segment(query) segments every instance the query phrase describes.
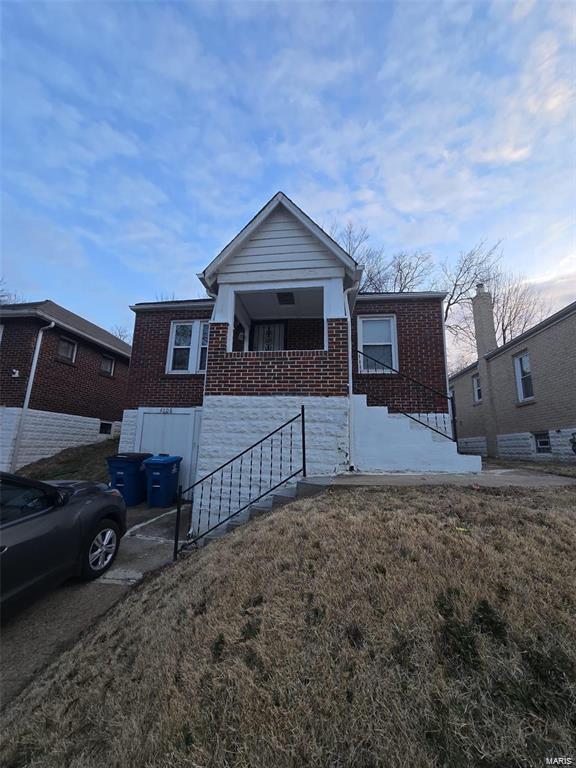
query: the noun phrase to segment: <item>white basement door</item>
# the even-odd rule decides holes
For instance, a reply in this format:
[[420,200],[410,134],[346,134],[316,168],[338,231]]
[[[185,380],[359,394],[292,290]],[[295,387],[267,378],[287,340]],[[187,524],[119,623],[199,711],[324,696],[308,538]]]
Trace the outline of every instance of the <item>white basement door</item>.
[[149,452],[155,454],[163,453],[182,456],[183,460],[180,466],[180,474],[179,481],[185,489],[193,482],[197,457],[200,420],[200,409],[171,408],[141,408],[139,416],[139,431],[140,438],[135,449],[140,452]]

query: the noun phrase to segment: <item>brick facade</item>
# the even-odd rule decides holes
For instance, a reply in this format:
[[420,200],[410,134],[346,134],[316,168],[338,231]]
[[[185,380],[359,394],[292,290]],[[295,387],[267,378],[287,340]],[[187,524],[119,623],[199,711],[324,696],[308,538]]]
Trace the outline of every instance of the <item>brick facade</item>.
[[[44,332],[30,400],[30,409],[97,418],[107,421],[121,420],[125,401],[128,373],[128,359],[112,352],[68,331],[64,332],[57,327]],[[1,350],[0,383],[1,392],[0,401],[2,405],[22,408],[38,332],[47,323],[27,318],[2,319],[4,327]],[[57,358],[57,348],[60,335],[77,342],[77,351],[74,363],[63,362]],[[102,355],[114,358],[115,363],[113,376],[104,375],[101,371]],[[19,369],[19,378],[12,378],[12,368]]]
[[[172,321],[210,320],[211,308],[137,310],[126,408],[202,406],[203,395],[232,395],[245,396],[268,395],[346,396],[348,392],[347,323],[345,319],[328,319],[328,350],[324,350],[324,323],[322,319],[286,319],[286,350],[271,352],[245,352],[236,332],[232,352],[226,352],[227,323],[211,323],[206,384],[204,374],[166,374],[165,369]],[[395,314],[397,322],[400,371],[442,392],[446,391],[443,324],[441,299],[422,299],[359,301],[353,313],[352,344],[357,344],[357,316],[365,314]],[[391,411],[424,412],[447,411],[446,401],[396,375],[358,373],[356,359],[353,363],[354,393],[367,395],[369,405],[388,405]]]
[[[2,319],[3,328],[0,351],[0,405],[12,407],[21,407],[23,403],[34,351],[38,330],[41,326],[46,324],[33,319],[25,318],[13,319],[15,320]],[[13,370],[19,371],[18,378],[12,375]]]
[[[352,348],[358,348],[358,315],[395,315],[398,341],[398,367],[401,372],[441,392],[446,392],[446,381],[444,335],[441,299],[423,299],[358,301],[354,308],[352,322]],[[415,413],[447,412],[447,400],[430,392],[423,387],[394,374],[376,373],[359,373],[357,355],[353,355],[353,390],[355,394],[366,394],[369,406],[387,405],[391,412],[400,411]]]
[[194,309],[169,309],[154,311],[137,312],[132,349],[132,359],[129,373],[127,402],[126,408],[136,408],[141,406],[156,407],[188,407],[202,405],[204,386],[204,374],[166,374],[166,365],[172,321],[210,320],[212,309],[207,307]]
[[228,328],[227,323],[211,323],[207,373],[205,395],[239,395],[244,396],[271,395],[346,396],[348,392],[348,359],[347,324],[346,319],[328,319],[328,350],[292,350],[269,352],[226,352],[226,343]]
[[[502,438],[512,439],[514,435],[520,436],[528,446],[522,457],[546,458],[546,454],[536,454],[533,433],[549,432],[551,442],[563,440],[565,454],[572,458],[569,441],[572,431],[576,429],[576,390],[574,385],[576,370],[576,303],[558,312],[550,324],[545,323],[511,341],[507,345],[487,353],[481,360],[480,380],[482,395],[481,402],[474,401],[472,376],[479,372],[478,363],[454,375],[450,380],[455,396],[459,439],[487,438],[489,455],[502,455]],[[519,398],[516,377],[515,356],[528,352],[532,374],[533,397],[522,402]]]

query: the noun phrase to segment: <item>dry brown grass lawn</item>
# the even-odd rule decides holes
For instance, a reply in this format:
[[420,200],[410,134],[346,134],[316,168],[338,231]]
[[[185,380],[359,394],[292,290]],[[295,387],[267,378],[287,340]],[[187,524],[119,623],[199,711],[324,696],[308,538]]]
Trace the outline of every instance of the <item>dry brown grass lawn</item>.
[[6,715],[1,755],[3,768],[169,768],[232,767],[253,768],[443,766],[542,766],[545,756],[574,755],[576,727],[576,585],[574,552],[576,547],[576,488],[546,490],[438,488],[335,490],[293,504],[256,521],[160,573],[136,589],[10,707]]
[[109,482],[106,460],[107,457],[118,452],[119,438],[111,438],[100,442],[66,449],[52,456],[30,464],[20,469],[17,474],[32,479],[40,480],[77,479]]
[[576,455],[573,460],[564,462],[556,461],[532,461],[512,460],[488,459],[490,465],[498,466],[508,468],[535,471],[558,475],[571,478],[576,478]]

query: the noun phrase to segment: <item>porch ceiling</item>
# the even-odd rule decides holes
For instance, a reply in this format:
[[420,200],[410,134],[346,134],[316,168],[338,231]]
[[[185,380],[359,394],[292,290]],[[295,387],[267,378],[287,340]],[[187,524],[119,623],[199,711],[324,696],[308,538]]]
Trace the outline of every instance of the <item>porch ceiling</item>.
[[276,291],[261,291],[240,293],[236,293],[236,300],[240,302],[248,316],[254,320],[264,320],[276,318],[288,319],[302,317],[308,318],[323,317],[323,288],[308,288],[304,289],[280,289],[282,293],[289,292],[294,295],[294,304],[280,304]]

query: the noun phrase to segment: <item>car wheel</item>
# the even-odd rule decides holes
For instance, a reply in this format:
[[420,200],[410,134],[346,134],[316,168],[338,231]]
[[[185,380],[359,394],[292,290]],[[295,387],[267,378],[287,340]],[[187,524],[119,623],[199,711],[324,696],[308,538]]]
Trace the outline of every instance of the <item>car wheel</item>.
[[88,580],[97,578],[107,571],[112,564],[118,551],[120,540],[120,531],[118,525],[112,520],[104,519],[94,528],[82,553],[81,578]]

